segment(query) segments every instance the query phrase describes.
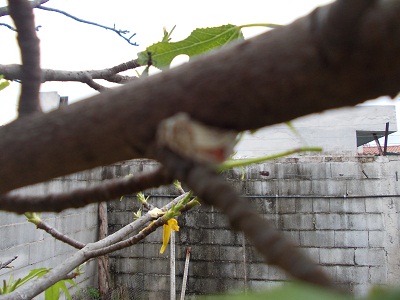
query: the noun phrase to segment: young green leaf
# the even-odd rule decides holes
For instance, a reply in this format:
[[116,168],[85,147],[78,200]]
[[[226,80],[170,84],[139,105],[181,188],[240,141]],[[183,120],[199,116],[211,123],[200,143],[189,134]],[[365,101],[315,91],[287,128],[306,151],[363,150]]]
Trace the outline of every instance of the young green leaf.
[[10,85],[9,81],[5,80],[3,80],[4,76],[2,75],[0,75],[0,90],[4,89],[5,88]]
[[178,42],[170,42],[166,41],[169,37],[163,41],[149,46],[145,51],[138,53],[138,63],[141,65],[152,65],[160,69],[168,67],[176,56],[183,54],[193,57],[204,53],[227,44],[235,40],[242,39],[244,38],[240,27],[229,24],[220,27],[204,28],[193,30],[190,36],[183,40]]

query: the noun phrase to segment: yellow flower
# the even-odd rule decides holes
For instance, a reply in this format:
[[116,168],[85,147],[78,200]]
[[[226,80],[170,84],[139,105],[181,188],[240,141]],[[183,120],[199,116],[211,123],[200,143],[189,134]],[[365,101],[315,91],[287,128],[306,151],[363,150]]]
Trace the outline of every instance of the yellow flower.
[[163,227],[163,244],[160,250],[161,255],[165,250],[168,244],[170,237],[171,231],[179,231],[179,226],[177,220],[173,218],[172,218],[167,221],[167,224],[164,224]]

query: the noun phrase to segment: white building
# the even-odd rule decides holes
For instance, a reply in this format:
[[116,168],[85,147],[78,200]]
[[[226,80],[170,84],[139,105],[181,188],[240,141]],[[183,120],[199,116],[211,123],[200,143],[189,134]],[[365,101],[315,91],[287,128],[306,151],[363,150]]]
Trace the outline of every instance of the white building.
[[[321,113],[314,114],[296,119],[291,122],[292,130],[288,124],[280,124],[261,129],[253,134],[246,134],[235,150],[237,151],[236,158],[254,157],[273,154],[300,147],[309,146],[322,147],[325,154],[357,155],[359,146],[370,142],[374,142],[374,133],[380,138],[385,136],[386,123],[389,122],[389,134],[393,133],[397,131],[397,124],[395,106],[356,106],[356,107],[331,110]],[[390,135],[388,139],[390,142]]]

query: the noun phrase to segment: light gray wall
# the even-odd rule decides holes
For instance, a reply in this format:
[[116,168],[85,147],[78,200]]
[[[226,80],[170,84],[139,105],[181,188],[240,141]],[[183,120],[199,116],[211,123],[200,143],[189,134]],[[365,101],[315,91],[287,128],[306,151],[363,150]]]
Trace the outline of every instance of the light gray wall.
[[[269,219],[318,263],[342,286],[353,291],[358,295],[365,295],[372,285],[398,285],[400,275],[399,228],[399,197],[384,197],[399,194],[400,185],[399,181],[400,161],[399,157],[356,157],[319,156],[315,157],[293,157],[245,168],[245,179],[241,179],[241,170],[230,171],[225,174],[227,178],[265,218]],[[287,277],[275,268],[264,265],[262,259],[247,242],[244,247],[242,234],[231,231],[224,216],[214,208],[203,205],[178,218],[181,229],[177,235],[177,290],[181,286],[186,247],[192,247],[188,294],[214,293],[232,289],[243,290],[245,286],[253,289],[281,285]],[[142,243],[112,254],[110,260],[114,284],[129,286],[131,293],[150,299],[163,299],[169,295],[169,248],[163,255],[159,254],[163,230],[159,229]],[[109,204],[109,219],[111,233],[133,219],[133,214],[139,207],[134,197],[126,197],[122,202],[116,201]],[[129,162],[124,165],[109,167],[109,173],[133,172],[151,167],[140,162]],[[154,189],[147,192],[153,195],[169,195],[175,193],[172,187],[165,189]],[[164,197],[152,197],[152,203],[160,207],[169,200]],[[261,175],[260,170],[269,172],[268,176]],[[254,199],[248,196],[261,196]]]
[[[15,279],[24,277],[28,274],[30,270],[43,267],[50,268],[57,266],[77,250],[61,242],[56,240],[44,231],[36,229],[34,225],[27,222],[25,216],[4,212],[0,212],[0,261],[4,262],[17,255],[19,257],[12,263],[13,269],[0,269],[0,281],[9,279],[10,275],[13,275]],[[96,241],[98,236],[98,227],[97,204],[93,204],[81,209],[69,209],[64,211],[59,214],[51,213],[44,213],[40,215],[42,219],[59,231],[67,235],[84,243]],[[102,174],[102,168],[98,168],[91,171],[79,173],[55,179],[49,182],[28,187],[14,191],[13,193],[24,195],[39,195],[51,193],[59,193],[82,187],[86,187],[100,181]],[[97,286],[97,264],[94,259],[87,264],[85,273],[76,280],[80,287],[89,286]],[[43,297],[38,295],[37,300]]]

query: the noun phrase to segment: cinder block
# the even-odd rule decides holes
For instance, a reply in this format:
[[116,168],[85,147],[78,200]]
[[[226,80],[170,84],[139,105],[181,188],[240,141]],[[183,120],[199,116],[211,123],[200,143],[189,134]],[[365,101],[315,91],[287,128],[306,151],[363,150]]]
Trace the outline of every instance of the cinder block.
[[365,201],[366,208],[366,212],[371,213],[379,213],[383,212],[382,201],[382,199],[376,198],[366,198]]
[[320,248],[314,247],[316,248],[310,247],[306,247],[308,248],[302,248],[301,250],[309,257],[310,257],[313,262],[318,263],[319,263],[320,253]]
[[230,228],[227,219],[223,214],[219,213],[202,213],[198,214],[188,214],[185,216],[186,222],[186,226],[196,228]]
[[347,214],[346,216],[348,227],[346,228],[353,230],[366,230],[368,229],[367,216],[364,214]]
[[[225,262],[227,263],[220,264],[219,271],[219,275],[221,278],[232,279],[238,279],[243,278],[244,274],[244,269],[245,265],[242,263],[235,263]],[[229,280],[228,279],[227,285],[227,289],[235,289],[238,287],[234,285],[230,287]]]
[[309,229],[313,229],[313,215],[309,214],[284,214],[286,215],[282,215],[282,221],[283,229]]
[[241,245],[242,241],[239,237],[238,233],[235,232],[231,230],[221,229],[217,229],[215,230],[214,231],[214,239],[215,237],[214,243],[222,245]]
[[45,239],[45,240],[32,243],[29,244],[29,263],[31,264],[35,264],[42,261],[50,259],[55,256],[56,249],[55,246],[56,244],[55,239],[51,238],[53,239]]
[[246,200],[250,201],[260,214],[273,214],[275,213],[276,199],[264,198],[254,198],[256,199],[247,198]]
[[[113,267],[113,271],[117,273],[118,274],[120,273],[127,274],[144,273],[145,268],[144,265],[149,261],[145,259],[137,260],[138,259],[124,258],[121,257],[114,261]],[[159,266],[162,264],[155,260],[154,262],[154,266]],[[162,270],[159,270],[159,274],[163,274]],[[152,262],[151,260],[150,263]]]
[[370,267],[369,270],[369,279],[370,283],[374,285],[379,284],[385,284],[389,283],[387,281],[388,274],[387,273],[387,267],[385,266],[378,266],[374,267]]
[[[142,259],[144,256],[144,245],[143,241],[141,244],[139,241],[139,243],[120,250],[113,252],[113,255],[117,257],[126,258],[137,258]],[[147,246],[146,249],[147,251]]]
[[216,263],[208,261],[207,262],[203,261],[191,261],[189,270],[189,274],[190,278],[196,277],[215,278],[219,277],[220,263]]
[[335,231],[335,238],[334,236],[335,244],[334,242],[335,247],[368,247],[368,231]]
[[268,279],[271,280],[285,280],[287,279],[287,275],[282,270],[278,268],[273,266],[269,266],[268,271]]
[[300,231],[300,238],[301,246],[312,247],[333,247],[335,242],[335,232],[333,231]]
[[218,260],[220,255],[220,246],[218,245],[202,245],[198,246],[194,245],[192,246],[191,259],[192,260],[196,260],[211,261]]
[[180,230],[177,234],[177,241],[179,241],[183,243],[191,245],[198,244],[211,244],[215,243],[216,240],[214,231],[210,229],[195,229],[182,226]]
[[[154,274],[166,275],[170,274],[170,262],[169,260],[166,256],[165,258],[157,259],[145,259],[144,262],[144,269],[141,271],[139,270],[135,272],[142,272],[146,274]],[[129,264],[129,260],[131,259],[124,259],[124,260],[128,266]],[[132,273],[136,273],[134,272],[129,272]],[[124,266],[122,266],[123,270]],[[140,266],[139,264],[138,269]]]
[[285,237],[286,237],[296,245],[300,245],[300,231],[296,230],[284,230],[286,231],[282,231]]
[[278,188],[278,194],[281,195],[309,195],[313,194],[314,183],[315,182],[307,179],[305,179],[300,176],[298,177],[294,176],[291,178],[285,179],[281,179],[276,181],[276,184]]
[[347,221],[345,215],[341,214],[335,214],[332,213],[328,214],[316,214],[315,217],[315,228],[323,230],[328,229],[346,229],[347,227]]
[[296,201],[296,212],[299,213],[303,213],[307,212],[309,213],[313,212],[313,199],[302,198],[294,200]]
[[268,273],[269,266],[264,263],[249,263],[247,266],[247,278],[250,280],[268,280],[269,278],[269,271]]
[[355,252],[355,263],[358,265],[374,266],[378,266],[385,265],[386,261],[386,255],[384,249],[356,249]]
[[347,228],[354,230],[382,230],[383,228],[383,222],[382,215],[380,214],[374,214],[368,213],[370,214],[350,214],[346,215],[348,227]]
[[354,179],[352,180],[362,178],[362,174],[359,170],[358,163],[356,162],[331,162],[330,164],[331,178],[339,178]]
[[312,194],[317,195],[337,196],[341,196],[346,195],[346,180],[338,180],[326,179],[318,180],[318,179],[312,181]]
[[353,265],[354,263],[354,249],[344,248],[320,248],[320,263],[322,264],[343,265]]
[[368,267],[356,266],[337,266],[337,276],[336,280],[339,282],[344,282],[344,283],[348,282],[355,283],[367,283],[368,281]]
[[330,212],[330,201],[329,199],[325,199],[321,198],[322,199],[313,199],[313,211],[317,213],[320,212]]
[[334,281],[336,279],[337,275],[337,266],[333,265],[322,265],[320,266],[323,271]]
[[366,218],[367,220],[367,229],[370,230],[384,230],[383,219],[382,214],[367,214]]
[[243,247],[235,246],[220,246],[219,248],[220,254],[219,252],[219,257],[221,261],[243,261],[243,256],[244,254]]
[[385,233],[384,231],[369,231],[368,234],[369,243],[369,247],[384,247],[384,243]]
[[277,213],[283,213],[281,214],[290,213],[295,213],[296,211],[296,199],[292,198],[280,198],[276,201],[277,207],[276,206]]
[[330,210],[331,212],[342,213],[348,212],[355,213],[364,213],[366,209],[365,207],[365,203],[364,199],[355,198],[348,198],[344,199],[331,199],[330,202]]
[[392,194],[395,192],[392,183],[387,180],[382,180],[382,178],[376,178],[378,179],[358,180],[351,180],[346,183],[347,189],[347,194],[350,196],[357,195],[376,195],[378,191],[382,191],[382,194]]

